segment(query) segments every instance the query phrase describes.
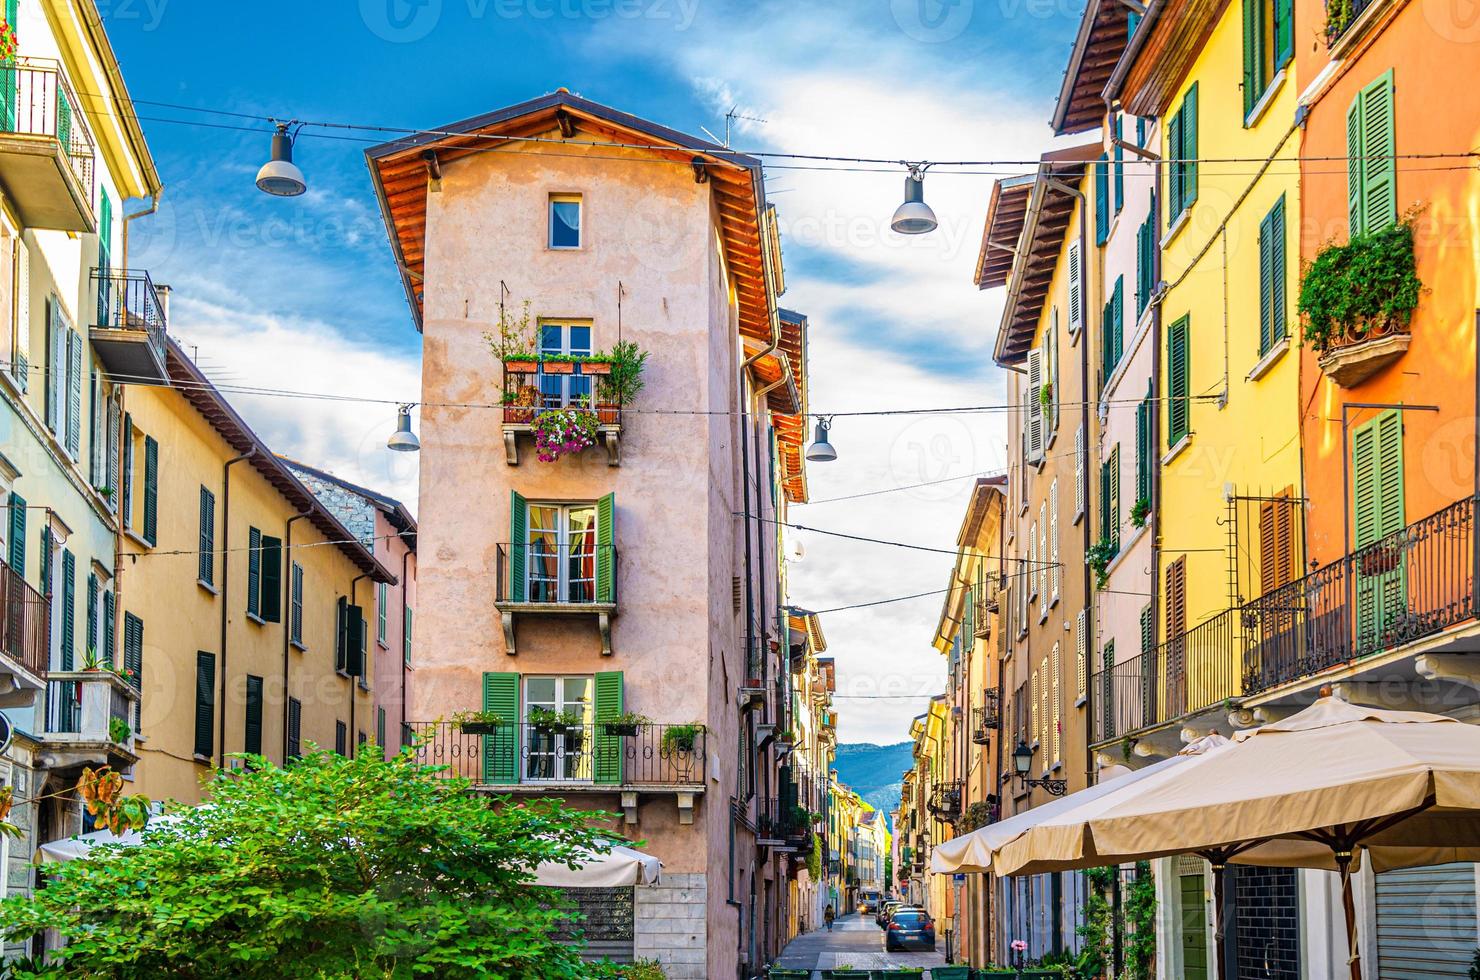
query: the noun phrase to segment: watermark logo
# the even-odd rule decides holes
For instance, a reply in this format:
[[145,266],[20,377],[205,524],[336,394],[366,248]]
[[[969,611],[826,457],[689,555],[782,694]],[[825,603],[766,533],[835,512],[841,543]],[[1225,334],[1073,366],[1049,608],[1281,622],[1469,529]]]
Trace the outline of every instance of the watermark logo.
[[1423,0],[1422,9],[1426,21],[1436,34],[1451,42],[1469,44],[1480,42],[1480,0]]
[[442,10],[442,0],[360,0],[360,11],[362,20],[373,33],[384,40],[394,43],[411,43],[427,37],[440,21]]
[[974,0],[891,0],[890,7],[895,23],[904,34],[914,40],[926,43],[942,43],[950,41],[961,35],[972,20]]

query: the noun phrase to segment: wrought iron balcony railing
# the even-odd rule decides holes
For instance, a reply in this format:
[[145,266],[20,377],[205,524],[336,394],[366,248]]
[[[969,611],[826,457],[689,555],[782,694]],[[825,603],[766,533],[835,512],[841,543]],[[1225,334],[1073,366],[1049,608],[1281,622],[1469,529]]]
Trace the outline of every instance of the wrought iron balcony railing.
[[[44,679],[47,673],[49,652],[49,615],[45,598],[31,586],[7,564],[0,564],[0,641],[6,654],[37,678]],[[0,511],[7,520],[9,515]]]
[[417,761],[442,768],[444,778],[466,778],[479,785],[537,787],[543,784],[559,784],[563,791],[573,784],[588,784],[597,791],[625,786],[679,787],[703,784],[708,730],[699,725],[650,723],[624,726],[596,721],[573,725],[544,725],[528,723],[486,724],[437,721],[408,723]]
[[773,797],[757,797],[754,802],[756,815],[755,822],[757,837],[762,840],[781,841],[785,846],[796,847],[803,850],[809,849],[814,835],[813,814],[800,804],[792,801]]
[[560,606],[614,605],[617,600],[617,553],[614,546],[585,542],[574,544],[549,544],[538,541],[515,544],[498,544],[497,551],[496,601],[500,603]]
[[593,369],[600,370],[600,366],[591,364],[545,363],[532,360],[524,364],[506,361],[503,379],[503,423],[510,425],[530,425],[542,411],[566,408],[580,409],[593,412],[601,426],[621,425],[621,404],[609,390],[605,374],[592,375]]
[[1326,0],[1326,12],[1327,18],[1325,30],[1328,49],[1334,47],[1356,21],[1377,0]]
[[90,198],[94,187],[96,146],[80,104],[61,70],[59,62],[49,59],[21,58],[0,66],[0,133],[55,138],[71,173]]
[[984,703],[972,708],[972,742],[979,745],[988,745],[992,734],[997,728],[1000,720],[998,691],[986,691],[984,695]]
[[959,780],[935,784],[927,808],[936,819],[950,822],[956,820],[962,813],[962,785]]

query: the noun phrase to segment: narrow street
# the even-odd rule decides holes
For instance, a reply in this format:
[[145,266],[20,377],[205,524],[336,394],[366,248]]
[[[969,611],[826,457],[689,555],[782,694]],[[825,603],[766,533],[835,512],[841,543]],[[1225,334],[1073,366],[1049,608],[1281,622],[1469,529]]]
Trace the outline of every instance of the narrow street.
[[912,966],[931,967],[945,964],[942,945],[934,952],[884,952],[884,933],[875,923],[872,915],[862,916],[855,913],[838,918],[831,933],[824,927],[801,935],[788,944],[774,965],[779,968],[823,970],[844,966],[873,969],[891,966]]

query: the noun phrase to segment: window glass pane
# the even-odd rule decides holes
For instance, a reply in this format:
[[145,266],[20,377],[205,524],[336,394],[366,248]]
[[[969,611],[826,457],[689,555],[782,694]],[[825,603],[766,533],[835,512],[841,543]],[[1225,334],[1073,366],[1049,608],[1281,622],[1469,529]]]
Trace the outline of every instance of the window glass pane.
[[561,679],[563,703],[565,710],[572,710],[587,714],[591,706],[591,689],[593,681],[591,677],[568,677]]
[[550,248],[577,248],[580,244],[580,200],[564,199],[552,199],[550,203]]
[[568,327],[569,343],[568,353],[575,355],[589,355],[591,351],[591,327],[587,325],[572,325]]
[[528,509],[528,548],[526,559],[528,574],[528,597],[531,602],[555,602],[559,592],[559,542],[560,508],[547,505],[531,505]]
[[595,599],[596,527],[596,511],[593,506],[571,507],[568,512],[567,553],[568,602],[591,602]]
[[561,326],[554,324],[545,324],[540,327],[541,347],[541,352],[547,354],[554,354],[563,353],[563,331]]
[[526,679],[526,710],[536,707],[553,709],[555,705],[555,699],[557,679],[548,677],[531,677]]

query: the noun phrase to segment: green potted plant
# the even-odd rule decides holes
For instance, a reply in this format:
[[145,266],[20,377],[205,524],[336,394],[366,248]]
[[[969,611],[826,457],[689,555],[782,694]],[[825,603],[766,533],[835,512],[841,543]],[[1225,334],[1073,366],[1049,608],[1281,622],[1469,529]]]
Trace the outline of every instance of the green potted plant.
[[1130,519],[1133,526],[1139,529],[1145,527],[1149,516],[1150,508],[1150,501],[1146,498],[1139,498],[1133,506],[1130,515]]
[[1053,400],[1053,388],[1052,384],[1044,384],[1040,387],[1039,394],[1039,399],[1041,406],[1045,409],[1051,408]]
[[875,975],[880,978],[899,977],[923,977],[923,967],[916,967],[900,966],[898,967],[889,967],[881,970],[875,971]]
[[792,730],[788,729],[777,734],[774,739],[777,744],[784,745],[790,745],[794,743],[795,737]]
[[95,647],[89,646],[84,656],[84,660],[81,669],[86,672],[91,672],[100,671],[105,669],[109,666],[100,656]]
[[970,980],[970,970],[968,966],[953,965],[951,966],[936,966],[931,968],[931,980]]
[[519,316],[511,316],[505,308],[500,309],[497,331],[484,332],[484,339],[491,351],[503,364],[506,373],[534,373],[538,368],[535,352],[537,342],[530,314],[530,301],[523,302]]
[[697,723],[669,725],[665,730],[660,743],[663,754],[684,753],[689,753],[694,750],[698,735],[703,730],[703,726]]
[[462,711],[454,713],[451,718],[452,724],[465,734],[474,735],[486,735],[495,733],[497,729],[505,724],[504,719],[494,711],[482,710],[484,711]]
[[649,354],[633,341],[623,341],[616,344],[608,354],[602,354],[601,358],[610,362],[611,369],[598,385],[598,400],[602,407],[618,407],[632,403],[643,388],[645,383],[642,377]]
[[623,712],[622,714],[607,720],[603,724],[605,734],[609,736],[623,736],[628,737],[635,736],[640,728],[645,727],[651,724],[651,719],[643,715],[632,712]]
[[131,726],[122,718],[112,717],[109,723],[109,738],[111,742],[122,745],[128,742],[132,734]]
[[548,734],[559,732],[569,733],[581,730],[584,720],[583,715],[579,712],[572,710],[557,711],[537,706],[529,709],[527,720],[528,724],[537,731]]
[[863,978],[867,980],[871,975],[869,970],[856,968],[849,964],[840,964],[834,968],[822,970],[822,977],[826,980],[845,980],[845,978]]
[[1086,561],[1094,572],[1096,579],[1096,588],[1103,589],[1108,583],[1108,566],[1118,554],[1118,544],[1106,536],[1090,547],[1086,556]]

